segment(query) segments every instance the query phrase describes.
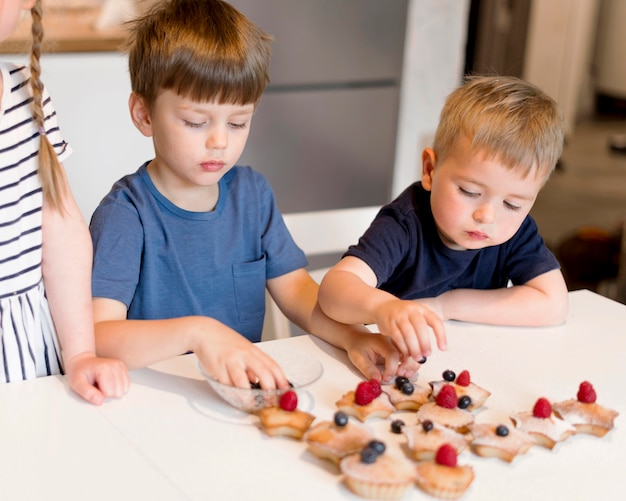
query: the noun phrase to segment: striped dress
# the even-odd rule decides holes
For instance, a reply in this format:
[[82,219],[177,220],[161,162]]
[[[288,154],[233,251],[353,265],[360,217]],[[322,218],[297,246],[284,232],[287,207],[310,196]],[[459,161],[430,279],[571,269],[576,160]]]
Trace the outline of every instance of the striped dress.
[[[37,171],[37,155],[39,144],[39,134],[32,118],[32,98],[27,68],[9,63],[0,63],[3,85],[3,90],[0,103],[0,383],[62,373],[62,359],[59,345],[45,294],[42,277],[42,190]],[[46,92],[44,111],[47,133],[62,162],[72,152],[63,140],[57,125],[56,114]]]

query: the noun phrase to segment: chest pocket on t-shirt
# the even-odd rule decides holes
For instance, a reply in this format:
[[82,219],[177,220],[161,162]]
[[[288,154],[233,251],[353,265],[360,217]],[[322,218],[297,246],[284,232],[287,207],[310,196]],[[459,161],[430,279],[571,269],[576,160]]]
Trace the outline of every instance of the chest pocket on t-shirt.
[[249,322],[262,320],[265,312],[265,299],[266,259],[264,257],[257,261],[244,263],[233,264],[233,273],[235,297],[240,322]]

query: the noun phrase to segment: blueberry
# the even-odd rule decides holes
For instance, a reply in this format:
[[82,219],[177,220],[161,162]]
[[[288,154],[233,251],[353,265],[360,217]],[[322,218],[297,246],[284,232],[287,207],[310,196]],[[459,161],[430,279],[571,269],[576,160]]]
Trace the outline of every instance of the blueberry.
[[366,447],[361,451],[360,456],[361,458],[361,462],[367,464],[371,464],[375,462],[379,454],[372,448],[370,447]]
[[408,382],[410,382],[409,379],[403,376],[397,376],[395,379],[395,385],[397,389],[401,389],[404,384]]
[[496,433],[496,435],[503,437],[507,436],[509,434],[509,430],[507,426],[503,425],[498,425],[495,431]]
[[406,395],[410,395],[414,392],[414,388],[413,384],[409,381],[408,381],[404,383],[400,389],[402,393]]
[[250,382],[250,385],[251,389],[261,389],[261,386],[259,382],[258,381],[256,382]]
[[373,440],[368,443],[367,448],[370,448],[374,450],[379,455],[384,453],[386,449],[386,448],[385,444],[381,441],[377,440]]
[[337,411],[334,416],[334,422],[337,426],[342,427],[348,424],[348,418],[347,414],[342,411]]
[[400,434],[402,431],[402,427],[405,426],[405,422],[399,419],[396,419],[391,422],[391,432],[395,433],[396,434]]
[[456,375],[454,371],[450,370],[445,370],[442,375],[444,380],[451,382],[455,380],[456,379]]
[[425,432],[428,432],[432,430],[434,426],[432,421],[428,420],[424,420],[421,424],[422,424],[422,427]]
[[427,361],[427,357],[423,356],[422,356],[418,362],[419,364],[423,364]]
[[458,402],[457,404],[459,408],[463,409],[467,409],[471,404],[471,399],[468,395],[464,395],[460,397],[459,396]]

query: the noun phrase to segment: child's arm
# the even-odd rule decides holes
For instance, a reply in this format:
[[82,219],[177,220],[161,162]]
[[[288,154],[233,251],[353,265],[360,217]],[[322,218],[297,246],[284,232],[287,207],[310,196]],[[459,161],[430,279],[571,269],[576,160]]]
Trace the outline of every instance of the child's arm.
[[[317,300],[319,286],[303,268],[268,281],[268,290],[283,313],[294,323],[306,331],[346,351],[352,363],[367,378],[387,381],[398,375],[413,377],[419,367],[416,361],[410,358],[404,359],[389,338],[372,333],[363,325],[346,325],[330,319],[321,309]],[[382,375],[377,366],[385,365]]]
[[556,325],[565,321],[568,309],[568,296],[566,285],[560,270],[556,269],[545,273],[524,284],[511,287],[489,290],[458,289],[449,291],[436,298],[421,300],[419,302],[439,313],[444,320],[450,319],[489,324],[520,326],[543,326]]
[[432,353],[430,337],[434,333],[438,347],[442,350],[446,348],[445,329],[439,316],[426,306],[414,301],[401,300],[391,294],[376,288],[376,278],[374,273],[366,263],[355,257],[349,256],[344,258],[327,273],[322,282],[319,295],[320,305],[325,313],[339,322],[352,323],[376,324],[382,334],[389,337],[395,344],[403,355],[418,360],[423,356],[428,356]]
[[65,371],[70,387],[85,400],[95,404],[101,404],[105,397],[120,397],[128,391],[129,383],[128,371],[121,361],[96,358],[95,353],[93,318],[91,303],[91,264],[92,248],[90,235],[65,179],[66,193],[63,202],[63,213],[54,210],[44,200],[42,218],[43,247],[42,252],[42,268],[45,288],[49,305],[62,350]]
[[96,327],[96,340],[98,352],[124,361],[130,369],[140,368],[162,360],[190,352],[194,352],[206,370],[223,383],[243,387],[249,386],[250,382],[258,379],[263,388],[287,387],[288,383],[281,369],[270,357],[240,334],[215,319],[202,316],[191,316],[158,320],[126,320],[127,310],[124,304],[116,300],[103,298],[94,298],[93,304]]

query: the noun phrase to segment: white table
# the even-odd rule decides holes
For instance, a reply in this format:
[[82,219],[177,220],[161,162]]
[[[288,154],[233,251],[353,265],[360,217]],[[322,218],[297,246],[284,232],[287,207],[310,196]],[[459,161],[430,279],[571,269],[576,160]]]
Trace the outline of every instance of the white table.
[[[303,442],[265,436],[256,425],[256,418],[241,414],[222,404],[199,374],[194,355],[178,357],[132,373],[133,386],[126,397],[95,408],[70,393],[62,376],[0,386],[2,464],[0,468],[0,499],[15,500],[61,499],[66,500],[234,500],[263,499],[282,500],[359,499],[345,488],[335,466],[311,456]],[[626,469],[626,433],[623,423],[626,418],[626,307],[585,290],[570,294],[570,315],[566,324],[555,328],[508,328],[448,322],[449,350],[435,353],[421,369],[418,384],[441,378],[444,369],[469,370],[474,381],[493,392],[485,408],[477,414],[477,421],[505,421],[513,411],[529,410],[540,395],[555,401],[573,397],[580,381],[587,379],[595,385],[599,402],[620,412],[615,429],[604,437],[574,436],[550,451],[536,446],[510,464],[465,453],[458,459],[475,467],[476,478],[463,500],[556,500],[623,499],[623,476]],[[323,363],[324,374],[300,403],[320,419],[330,419],[335,411],[334,402],[360,380],[343,353],[315,338],[304,336],[270,342],[308,351]],[[389,421],[376,420],[369,423],[393,450],[404,441],[403,436],[389,433]],[[405,499],[432,499],[414,488]],[[396,414],[411,423],[411,413]]]

